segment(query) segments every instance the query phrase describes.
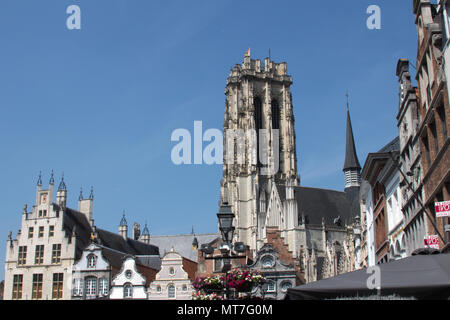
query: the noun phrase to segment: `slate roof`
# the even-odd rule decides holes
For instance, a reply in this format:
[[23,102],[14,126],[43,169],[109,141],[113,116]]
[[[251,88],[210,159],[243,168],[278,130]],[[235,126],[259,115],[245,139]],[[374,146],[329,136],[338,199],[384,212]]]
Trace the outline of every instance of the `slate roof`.
[[361,169],[361,167],[357,157],[354,139],[351,122],[349,110],[347,108],[347,117],[346,140],[346,149],[344,166],[343,170],[345,171],[349,169]]
[[97,228],[97,233],[102,245],[128,254],[135,255],[159,255],[159,251],[157,247],[153,245],[149,245],[140,241],[134,240],[128,237],[125,241],[119,234]]
[[333,190],[296,186],[294,189],[294,195],[297,202],[299,219],[304,215],[308,224],[317,225],[322,225],[322,216],[325,220],[325,225],[332,226],[336,226],[334,223],[334,219],[340,216],[342,225],[351,223],[353,218],[351,212],[351,204],[346,193]]
[[[96,227],[96,231],[98,236],[97,240],[102,247],[110,248],[111,250],[120,252],[124,255],[150,255],[159,256],[159,250],[157,246],[147,244],[128,238],[125,241],[119,234],[113,233]],[[71,237],[72,233],[75,232],[76,238],[76,249],[75,260],[78,260],[81,256],[82,252],[90,243],[90,236],[93,231],[84,214],[69,208],[65,208],[63,212],[63,229],[65,232],[67,237]],[[60,209],[60,207],[55,204],[53,205]],[[118,258],[110,256],[114,259]]]
[[165,252],[169,252],[172,248],[183,257],[195,262],[198,262],[198,250],[193,250],[192,245],[194,238],[197,238],[198,244],[198,248],[200,248],[202,244],[210,243],[212,241],[220,237],[219,233],[210,233],[208,234],[193,234],[173,235],[151,236],[150,239],[150,243],[158,247],[162,256]]
[[392,151],[399,151],[400,149],[399,137],[397,136],[390,142],[378,151],[378,153],[386,153]]

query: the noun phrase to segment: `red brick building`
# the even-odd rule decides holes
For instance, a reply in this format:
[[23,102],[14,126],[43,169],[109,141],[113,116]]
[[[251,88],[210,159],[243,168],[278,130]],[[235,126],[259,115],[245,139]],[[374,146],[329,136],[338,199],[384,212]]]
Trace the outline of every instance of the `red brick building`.
[[418,36],[418,46],[416,67],[417,73],[416,78],[418,86],[419,124],[420,147],[422,155],[421,160],[423,169],[424,205],[427,210],[427,230],[429,235],[439,235],[440,247],[442,250],[449,241],[449,233],[445,234],[444,226],[449,224],[449,218],[436,218],[435,211],[435,202],[450,200],[450,167],[449,132],[450,128],[448,120],[450,116],[448,93],[443,63],[443,37],[443,23],[438,4],[433,4],[428,0],[413,0],[413,11],[416,16],[415,22],[417,26]]

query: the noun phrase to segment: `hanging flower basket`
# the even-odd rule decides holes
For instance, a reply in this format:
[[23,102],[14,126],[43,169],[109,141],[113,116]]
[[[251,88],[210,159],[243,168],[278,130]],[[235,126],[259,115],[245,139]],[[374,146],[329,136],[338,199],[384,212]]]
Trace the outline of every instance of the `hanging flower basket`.
[[226,275],[226,288],[234,289],[239,292],[250,292],[254,286],[256,286],[265,282],[265,278],[256,271],[250,270],[237,269],[232,271]]
[[193,283],[193,287],[198,291],[203,291],[208,293],[222,291],[224,288],[223,284],[222,277],[216,276],[210,276],[206,277],[197,277]]

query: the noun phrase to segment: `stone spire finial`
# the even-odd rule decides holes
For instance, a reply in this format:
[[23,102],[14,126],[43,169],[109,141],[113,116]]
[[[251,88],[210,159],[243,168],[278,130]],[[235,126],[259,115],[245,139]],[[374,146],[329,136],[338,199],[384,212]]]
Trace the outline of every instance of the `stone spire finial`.
[[80,194],[78,200],[80,201],[84,199],[83,197],[82,188],[81,186],[80,188]]
[[41,170],[38,177],[37,186],[42,186],[42,174]]
[[58,187],[58,191],[65,190],[67,190],[66,185],[64,181],[64,174],[63,172],[60,183]]
[[94,199],[93,186],[91,186],[90,195],[89,194],[89,199],[93,200]]
[[120,226],[127,226],[127,220],[125,218],[125,210],[123,210],[123,214],[122,218],[120,222]]
[[49,184],[52,185],[54,184],[54,172],[52,168],[51,174],[50,181],[49,179]]

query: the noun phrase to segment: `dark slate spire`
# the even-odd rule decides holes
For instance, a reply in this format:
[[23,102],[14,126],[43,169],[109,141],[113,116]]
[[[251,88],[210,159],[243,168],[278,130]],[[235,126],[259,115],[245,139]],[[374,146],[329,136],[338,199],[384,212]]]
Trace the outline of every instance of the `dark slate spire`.
[[[346,171],[352,169],[356,169],[360,170],[361,168],[356,152],[353,133],[352,128],[350,116],[348,104],[348,100],[347,102],[347,117],[346,140],[346,145],[345,162],[344,164],[343,171]],[[347,95],[347,100],[348,98],[348,93]]]

